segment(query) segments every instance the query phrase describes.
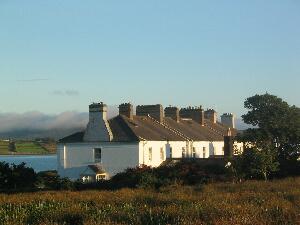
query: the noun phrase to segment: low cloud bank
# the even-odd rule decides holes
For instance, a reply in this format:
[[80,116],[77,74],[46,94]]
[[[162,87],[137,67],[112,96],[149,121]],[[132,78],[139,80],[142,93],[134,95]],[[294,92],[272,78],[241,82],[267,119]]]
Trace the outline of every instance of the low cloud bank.
[[0,133],[7,132],[11,132],[15,130],[44,130],[59,129],[82,128],[86,126],[88,119],[88,113],[82,113],[70,111],[61,113],[57,115],[49,115],[39,112],[35,111],[33,112],[28,112],[20,114],[16,113],[0,113]]
[[[88,122],[88,112],[67,111],[59,114],[53,115],[42,113],[38,111],[30,111],[32,112],[18,113],[0,113],[0,138],[15,138],[20,139],[45,138],[43,137],[58,139],[71,134],[75,132],[84,130]],[[108,119],[118,114],[118,108],[114,106],[110,106],[108,110]]]

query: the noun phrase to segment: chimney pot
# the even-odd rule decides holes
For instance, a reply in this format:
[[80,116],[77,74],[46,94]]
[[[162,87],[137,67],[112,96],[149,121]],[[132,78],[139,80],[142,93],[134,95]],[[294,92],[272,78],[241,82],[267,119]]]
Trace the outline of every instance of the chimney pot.
[[127,117],[131,120],[133,120],[133,105],[130,103],[124,103],[120,105],[119,106],[119,115],[123,115]]
[[164,113],[163,108],[164,107],[160,104],[156,104],[158,105],[138,105],[136,108],[136,115],[139,116],[149,116],[155,119],[161,123],[163,122]]
[[182,108],[180,111],[180,117],[185,118],[190,118],[198,123],[202,126],[204,126],[204,111],[200,108],[195,108],[190,106],[186,108]]
[[165,108],[165,117],[169,117],[176,121],[177,122],[181,121],[180,120],[179,109],[177,107],[173,107],[169,106],[170,107]]
[[216,123],[217,121],[217,112],[213,109],[207,109],[205,112],[205,118],[209,120],[213,123]]

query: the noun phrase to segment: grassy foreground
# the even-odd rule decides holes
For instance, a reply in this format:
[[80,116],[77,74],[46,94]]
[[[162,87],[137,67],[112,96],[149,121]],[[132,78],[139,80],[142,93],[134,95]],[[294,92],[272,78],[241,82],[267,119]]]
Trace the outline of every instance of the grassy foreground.
[[232,224],[300,224],[300,178],[290,178],[283,180],[279,180],[271,182],[255,181],[250,181],[240,184],[227,184],[223,183],[192,187],[177,186],[169,187],[157,191],[138,189],[124,189],[117,191],[90,191],[74,192],[68,191],[13,194],[0,194],[0,224],[154,224]]

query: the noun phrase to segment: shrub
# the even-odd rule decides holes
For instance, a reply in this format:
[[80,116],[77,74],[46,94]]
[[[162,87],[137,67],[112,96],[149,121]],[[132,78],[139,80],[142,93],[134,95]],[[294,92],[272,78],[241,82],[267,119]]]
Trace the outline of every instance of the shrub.
[[[191,160],[187,161],[181,161],[171,166],[167,165],[156,168],[152,168],[145,166],[134,168],[127,169],[127,170],[114,176],[111,180],[107,182],[109,187],[112,189],[117,189],[126,187],[131,188],[141,187],[144,188],[153,188],[158,189],[161,187],[174,184],[178,184],[193,185],[206,183],[210,181],[219,181],[224,180],[225,175],[226,171],[224,166],[219,164],[211,164],[203,165],[199,162],[195,160]],[[107,187],[107,185],[102,185],[102,187]]]
[[35,183],[37,179],[37,178],[36,174],[32,168],[26,167],[26,163],[22,163],[18,165],[13,164],[11,165],[7,163],[3,162],[0,162],[0,189],[5,190],[14,190],[14,191],[19,189],[21,190],[33,188],[35,187]]
[[74,190],[75,188],[75,183],[70,180],[67,178],[60,178],[56,171],[42,171],[44,172],[39,172],[37,176],[38,177],[37,181],[38,180],[36,184],[38,188],[42,189],[57,190]]

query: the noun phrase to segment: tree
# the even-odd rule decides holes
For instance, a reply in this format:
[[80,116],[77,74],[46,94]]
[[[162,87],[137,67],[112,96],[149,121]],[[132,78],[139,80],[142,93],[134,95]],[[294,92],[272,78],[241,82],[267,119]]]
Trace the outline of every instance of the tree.
[[14,152],[16,151],[16,147],[15,142],[11,141],[10,141],[8,145],[8,150]]
[[275,159],[275,157],[272,150],[268,149],[263,151],[254,147],[252,148],[246,148],[242,154],[237,158],[234,160],[234,164],[236,172],[238,176],[238,178],[249,179],[258,178],[258,179],[262,178],[265,180],[267,180],[270,174],[274,172],[278,171],[279,165],[279,164]]
[[0,162],[0,189],[5,190],[9,190],[13,189],[18,190],[16,189],[32,188],[34,187],[36,180],[36,175],[33,169],[28,167],[27,168],[25,163],[22,163],[18,165],[13,164],[11,165],[5,162]]
[[4,189],[7,188],[10,176],[11,176],[11,169],[8,163],[4,162],[0,162],[0,189]]
[[278,166],[278,162],[283,165],[287,165],[290,163],[283,163],[287,161],[294,163],[297,163],[300,155],[300,109],[295,106],[291,106],[280,98],[267,93],[263,95],[256,95],[249,98],[245,101],[244,105],[248,112],[244,115],[242,117],[245,123],[252,125],[255,128],[250,128],[245,131],[240,138],[246,143],[246,148],[249,148],[253,152],[247,152],[253,155],[249,158],[244,159],[255,163],[250,164],[252,167],[252,171],[261,171],[264,175],[265,179],[271,171],[275,171]]
[[27,188],[33,188],[37,179],[36,174],[33,169],[34,168],[26,167],[26,163],[22,162],[22,163],[18,165],[12,164],[11,169],[12,172],[10,180],[10,184],[14,189]]

